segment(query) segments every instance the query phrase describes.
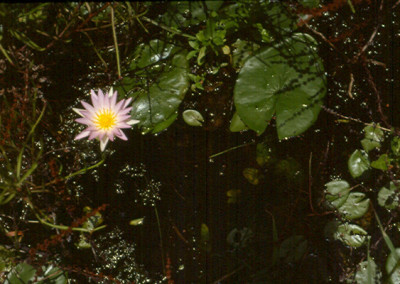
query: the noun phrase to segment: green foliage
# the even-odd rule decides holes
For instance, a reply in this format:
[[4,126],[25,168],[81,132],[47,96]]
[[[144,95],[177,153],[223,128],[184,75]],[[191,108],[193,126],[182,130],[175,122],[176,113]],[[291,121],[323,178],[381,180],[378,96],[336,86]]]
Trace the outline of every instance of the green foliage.
[[338,208],[343,205],[346,201],[349,195],[350,191],[350,187],[348,183],[346,181],[342,180],[335,180],[326,184],[325,197],[329,204],[335,208]]
[[185,110],[182,114],[182,116],[184,120],[188,125],[193,126],[202,126],[202,122],[204,122],[204,119],[202,115],[198,111],[194,110]]
[[42,275],[36,275],[37,272],[35,268],[30,265],[26,263],[20,263],[11,270],[6,279],[4,283],[7,284],[22,284],[29,283],[35,279],[38,279],[34,283],[43,284],[47,283],[52,284],[67,284],[67,277],[65,273],[58,268],[51,265],[47,267],[42,267],[43,273]]
[[357,225],[348,223],[342,223],[336,220],[335,220],[326,224],[324,231],[325,236],[330,239],[338,240],[351,247],[357,248],[363,245],[367,237],[367,233],[364,229]]
[[365,151],[361,150],[355,150],[351,155],[348,161],[348,167],[349,171],[353,178],[356,178],[361,176],[364,172],[370,168],[370,162],[368,156],[368,155]]
[[279,257],[284,259],[284,261],[289,263],[293,262],[297,262],[303,257],[307,250],[308,246],[308,241],[301,235],[294,235],[284,240],[280,246],[279,251]]
[[238,115],[249,128],[260,134],[264,132],[272,116],[276,113],[278,135],[280,139],[300,134],[310,127],[316,120],[322,104],[322,98],[326,95],[325,78],[322,71],[323,67],[314,48],[314,40],[310,36],[303,34],[297,34],[271,47],[265,48],[261,50],[247,60],[241,70],[235,85],[234,94],[234,100]]
[[373,149],[378,148],[380,148],[382,142],[384,138],[384,134],[382,130],[379,128],[379,124],[376,126],[366,126],[364,129],[365,134],[365,138],[361,141],[362,146],[365,151],[368,152]]
[[398,260],[400,257],[400,248],[396,248],[395,252],[391,252],[388,257],[386,261],[386,271],[389,276],[389,283],[394,284],[399,283],[400,281],[400,268]]
[[238,132],[243,131],[248,129],[247,127],[243,122],[237,113],[238,112],[235,112],[231,120],[230,127],[231,128],[229,128],[231,132]]
[[186,59],[185,52],[171,45],[158,40],[153,40],[147,45],[140,45],[133,54],[130,66],[130,72],[134,72],[137,76],[143,76],[143,74],[152,74],[158,78],[154,81],[150,82],[143,82],[139,85],[130,78],[125,76],[121,87],[117,87],[119,93],[126,93],[133,98],[132,109],[132,117],[141,121],[138,125],[142,128],[143,133],[147,133],[151,131],[154,133],[162,131],[175,121],[177,114],[177,110],[185,95],[189,87],[188,68],[188,63]]
[[[377,200],[379,205],[386,208],[387,209],[394,209],[398,207],[399,203],[399,189],[395,184],[395,183],[391,181],[389,187],[390,188],[384,187],[382,187],[379,192]],[[399,183],[399,180],[395,182]]]

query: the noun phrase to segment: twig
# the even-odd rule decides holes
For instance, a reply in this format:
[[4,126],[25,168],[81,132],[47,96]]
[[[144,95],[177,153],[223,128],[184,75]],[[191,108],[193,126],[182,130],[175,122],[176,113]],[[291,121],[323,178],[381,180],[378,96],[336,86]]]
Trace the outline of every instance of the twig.
[[348,89],[348,93],[347,91],[349,97],[352,99],[353,99],[352,92],[352,90],[354,82],[354,77],[353,73],[350,73],[350,81]]
[[393,131],[392,130],[378,125],[373,123],[366,123],[358,119],[357,119],[340,114],[324,106],[321,107],[327,112],[333,115],[338,116],[347,120],[354,121],[352,122],[356,122],[369,126],[373,126],[385,131],[389,132]]
[[196,39],[196,37],[182,32],[180,30],[174,29],[163,24],[157,22],[151,19],[144,16],[140,17],[145,21],[150,23],[154,25],[172,33],[177,34],[181,36],[187,37],[188,38],[194,40]]

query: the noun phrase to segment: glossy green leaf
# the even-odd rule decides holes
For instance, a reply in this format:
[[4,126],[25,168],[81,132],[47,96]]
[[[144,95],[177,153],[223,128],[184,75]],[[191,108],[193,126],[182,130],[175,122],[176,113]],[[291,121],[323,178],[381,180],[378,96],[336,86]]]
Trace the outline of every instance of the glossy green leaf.
[[176,112],[164,121],[159,123],[155,125],[152,131],[152,133],[158,133],[164,130],[170,126],[177,118],[178,117],[178,113],[176,110]]
[[394,155],[399,156],[400,156],[400,137],[397,136],[393,138],[391,142],[391,148]]
[[359,263],[355,277],[355,282],[358,284],[375,284],[380,283],[382,275],[379,270],[379,269],[373,259],[369,257],[367,261],[362,261],[364,262]]
[[368,126],[364,127],[365,137],[361,142],[363,149],[367,152],[375,148],[379,148],[384,138],[384,134],[382,130],[376,126]]
[[20,263],[12,269],[8,275],[7,278],[4,283],[7,284],[24,284],[29,282],[32,281],[36,273],[36,269],[35,269],[30,265],[26,263]]
[[182,116],[184,120],[188,125],[193,126],[202,126],[202,122],[204,122],[204,119],[202,115],[198,111],[194,110],[185,110],[182,114]]
[[334,180],[324,185],[326,186],[325,195],[326,200],[330,203],[330,205],[337,209],[338,208],[344,204],[348,197],[350,192],[350,187],[348,183],[346,181],[342,180]]
[[[166,66],[165,70],[159,74],[157,80],[151,84],[147,93],[144,88],[130,95],[134,98],[132,113],[132,118],[140,120],[139,127],[141,127],[144,133],[146,133],[157,128],[162,130],[169,126],[175,119],[173,116],[176,112],[187,91],[189,86],[188,69],[188,63],[183,52],[175,55],[171,61],[170,66]],[[167,119],[169,122],[161,126],[157,124],[164,123]]]
[[371,167],[377,169],[381,169],[379,170],[385,171],[387,170],[389,165],[390,165],[391,159],[390,160],[387,154],[382,154],[378,159],[378,160],[371,162]]
[[260,134],[264,132],[272,117],[276,113],[278,135],[280,139],[300,134],[309,128],[317,119],[326,90],[322,65],[314,47],[314,39],[310,36],[303,34],[297,34],[272,47],[262,49],[246,61],[240,72],[234,88],[234,102],[239,116],[248,127]]
[[368,155],[365,151],[361,150],[355,150],[350,157],[348,161],[348,167],[349,171],[353,178],[356,178],[360,176],[367,170],[370,168],[370,164],[369,160]]
[[[387,187],[382,187],[379,192],[378,195],[378,203],[379,205],[388,209],[394,209],[398,207],[399,203],[399,188],[397,188],[395,184],[391,181],[389,186],[389,190]],[[396,181],[399,183],[400,181]]]
[[231,120],[230,127],[230,131],[233,132],[238,132],[249,129],[247,127],[240,118],[236,111]]
[[354,247],[359,247],[364,244],[365,241],[367,236],[367,232],[362,228],[354,224],[344,223],[338,225],[335,233],[334,234],[334,239],[342,241],[344,243],[349,246]]
[[395,250],[396,254],[392,252],[389,255],[386,261],[386,271],[389,276],[389,283],[393,284],[397,284],[400,283],[400,266],[398,262],[398,260],[400,257],[400,248],[396,248]]
[[366,197],[364,193],[356,192],[351,192],[346,200],[338,209],[338,210],[345,218],[349,220],[356,219],[361,217],[368,211],[370,199],[364,197]]
[[287,262],[296,262],[300,260],[306,252],[308,244],[307,240],[301,235],[294,235],[284,240],[281,245],[279,249],[279,257],[284,259]]
[[59,268],[52,265],[49,265],[47,268],[43,266],[43,272],[44,270],[43,276],[39,277],[38,276],[38,280],[37,284],[43,284],[47,283],[52,284],[66,284],[67,282],[67,278],[65,272],[63,271]]
[[136,219],[130,221],[129,224],[133,226],[143,225],[144,217]]

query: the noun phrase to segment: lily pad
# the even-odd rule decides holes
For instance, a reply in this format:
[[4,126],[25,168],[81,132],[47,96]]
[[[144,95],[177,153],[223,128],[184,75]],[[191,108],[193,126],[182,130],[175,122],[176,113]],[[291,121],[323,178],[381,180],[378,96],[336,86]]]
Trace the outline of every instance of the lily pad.
[[389,280],[390,282],[389,283],[395,284],[400,283],[400,267],[398,261],[399,258],[400,260],[400,248],[396,248],[396,253],[395,255],[394,251],[390,253],[386,261],[386,271],[389,276],[390,274]]
[[346,219],[351,220],[356,219],[361,217],[368,211],[370,199],[364,197],[366,197],[364,193],[356,192],[351,192],[345,202],[338,209],[338,211],[342,214],[343,214]]
[[274,46],[262,49],[246,61],[240,72],[234,88],[234,102],[239,116],[248,127],[260,134],[264,132],[273,115],[276,114],[277,128],[278,135],[280,139],[301,134],[311,126],[317,118],[322,104],[322,100],[326,93],[326,84],[322,64],[315,50],[315,41],[311,36],[304,34],[297,34]]
[[368,256],[368,260],[366,261],[361,262],[358,266],[357,271],[355,276],[355,280],[357,284],[361,284],[370,283],[370,284],[381,283],[381,279],[382,275],[373,259],[369,257]]
[[349,246],[354,247],[359,247],[364,244],[365,240],[366,240],[367,232],[362,228],[354,224],[345,223],[338,225],[338,226],[335,233],[334,234],[334,239],[342,241],[344,243]]
[[7,284],[22,284],[27,283],[33,279],[36,273],[36,269],[34,268],[30,265],[26,263],[20,263],[12,269],[4,283]]
[[231,132],[239,132],[248,129],[246,125],[243,122],[237,113],[238,112],[235,112],[231,120],[230,129]]
[[360,176],[367,170],[370,168],[370,162],[368,156],[368,155],[365,151],[361,150],[355,150],[351,155],[348,161],[348,165],[349,171],[353,178],[356,178]]
[[202,126],[202,122],[204,122],[204,119],[202,115],[198,111],[194,110],[185,110],[182,114],[182,116],[184,120],[188,125],[193,126]]
[[283,241],[279,249],[279,257],[284,259],[287,262],[296,262],[300,260],[303,256],[307,250],[308,242],[302,235],[295,235],[290,237]]
[[400,194],[399,190],[393,182],[390,182],[389,189],[386,187],[382,187],[379,192],[378,195],[378,203],[379,205],[388,209],[394,209],[398,207],[399,203],[399,194]]
[[150,132],[155,133],[162,131],[173,123],[177,117],[178,113],[178,108],[184,97],[189,87],[188,66],[188,62],[186,59],[186,51],[179,47],[169,44],[157,39],[155,39],[146,44],[142,44],[138,46],[132,55],[129,69],[125,71],[130,75],[124,77],[122,81],[116,84],[115,88],[121,96],[133,98],[131,117],[140,121],[137,125],[142,129],[143,134]]
[[335,180],[325,184],[326,188],[325,193],[326,200],[330,203],[330,205],[337,209],[338,208],[344,204],[348,197],[349,196],[350,188],[349,184],[346,181],[342,180]]
[[391,159],[389,158],[387,154],[382,154],[377,160],[372,162],[371,165],[372,168],[379,169],[383,171],[385,171],[387,170],[389,165],[390,165]]
[[382,140],[383,142],[384,135],[383,131],[379,128],[379,125],[375,126],[368,126],[364,127],[365,137],[361,142],[363,149],[367,152],[375,148],[379,148],[381,145]]

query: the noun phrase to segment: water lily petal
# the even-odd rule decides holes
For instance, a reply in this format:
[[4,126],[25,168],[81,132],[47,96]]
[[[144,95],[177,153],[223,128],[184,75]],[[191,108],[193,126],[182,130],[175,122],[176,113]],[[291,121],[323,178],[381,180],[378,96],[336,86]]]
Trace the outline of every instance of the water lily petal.
[[109,140],[107,136],[104,136],[104,138],[100,140],[100,147],[101,151],[104,151]]
[[78,140],[83,138],[89,136],[91,132],[86,130],[83,131],[74,138],[74,140]]
[[83,109],[73,108],[73,112],[74,111],[79,115],[83,117],[84,115],[83,116],[82,111],[85,111]]
[[123,131],[119,130],[117,134],[116,132],[116,136],[121,139],[127,141],[125,140],[129,140],[128,139],[124,133]]
[[126,123],[130,125],[133,125],[138,123],[141,121],[132,119],[126,122]]

